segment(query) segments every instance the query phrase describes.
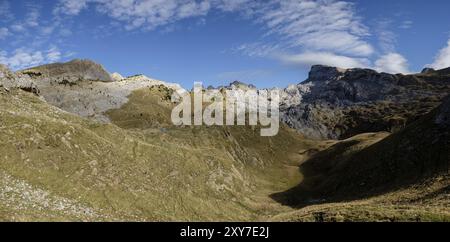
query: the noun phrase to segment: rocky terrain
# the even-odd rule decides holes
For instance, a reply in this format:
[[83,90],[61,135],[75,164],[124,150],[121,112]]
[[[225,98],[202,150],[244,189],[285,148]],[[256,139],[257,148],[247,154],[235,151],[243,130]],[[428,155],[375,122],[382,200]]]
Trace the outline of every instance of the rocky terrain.
[[[119,73],[110,74],[100,65],[84,59],[68,62],[41,66],[17,72],[0,65],[0,221],[276,221],[450,221],[449,198],[449,100],[449,69],[439,70],[426,69],[423,73],[412,75],[395,75],[360,69],[347,70],[322,66],[314,66],[307,81],[282,90],[283,123],[278,136],[261,138],[258,126],[192,127],[175,127],[169,122],[173,105],[169,95],[181,86],[141,76],[123,77]],[[225,89],[256,89],[251,85],[235,82]]]
[[[406,220],[417,221],[428,220],[432,217],[437,220],[448,220],[444,217],[449,215],[450,197],[450,181],[449,177],[450,165],[450,95],[439,107],[402,130],[389,136],[372,134],[370,138],[366,135],[360,135],[336,144],[325,150],[318,153],[299,167],[305,179],[299,185],[287,191],[273,195],[274,199],[286,204],[296,207],[307,207],[312,203],[324,204],[314,206],[288,214],[277,216],[281,220],[294,220],[307,221],[324,220],[333,221],[345,219],[351,217],[355,220],[365,221],[368,217],[386,216],[378,219],[389,221]],[[364,216],[357,215],[363,211],[368,214]],[[402,211],[396,211],[400,206]],[[329,205],[335,203],[334,207]]]
[[422,73],[410,75],[379,73],[369,69],[342,69],[324,66],[313,66],[307,80],[295,86],[291,86],[284,90],[282,112],[282,119],[291,127],[310,137],[324,139],[345,139],[361,133],[385,131],[390,132],[398,131],[426,114],[439,105],[441,101],[450,91],[450,86],[448,70],[426,70]]
[[37,94],[39,93],[39,90],[34,82],[30,79],[28,75],[24,75],[19,73],[15,73],[11,71],[5,66],[0,64],[0,86],[3,86],[4,88],[9,90],[11,88],[17,88]]
[[22,71],[21,73],[28,75],[31,77],[35,78],[51,80],[61,84],[73,84],[85,80],[111,82],[116,75],[112,76],[99,64],[88,60],[82,60],[76,59],[66,63],[58,63],[50,64],[28,69]]
[[46,65],[20,71],[18,75],[28,76],[41,92],[42,97],[44,97],[47,102],[64,110],[85,117],[90,117],[103,122],[109,122],[108,118],[104,113],[109,110],[119,108],[123,105],[128,102],[128,96],[134,91],[142,88],[162,85],[175,90],[182,88],[176,84],[171,84],[156,80],[140,75],[124,78],[120,74],[116,73],[111,75],[100,65],[88,60],[75,60],[70,62]]

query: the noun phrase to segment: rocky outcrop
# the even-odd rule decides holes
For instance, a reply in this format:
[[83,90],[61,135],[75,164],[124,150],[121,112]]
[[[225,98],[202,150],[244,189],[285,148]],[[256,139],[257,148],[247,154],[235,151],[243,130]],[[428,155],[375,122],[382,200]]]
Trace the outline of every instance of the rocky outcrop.
[[57,63],[40,66],[24,70],[20,72],[22,73],[40,79],[50,79],[55,81],[59,83],[75,83],[79,81],[85,80],[92,81],[100,81],[109,82],[114,81],[110,74],[101,65],[89,60],[84,60],[76,59],[66,63]]
[[205,89],[207,90],[244,90],[242,91],[251,90],[255,90],[257,89],[256,86],[239,81],[234,81],[229,84],[224,86],[219,86],[217,87],[209,86]]
[[324,139],[339,139],[348,138],[360,133],[384,131],[396,131],[427,113],[440,104],[441,99],[450,93],[450,77],[444,70],[436,71],[428,70],[421,74],[409,75],[380,73],[369,69],[342,69],[325,66],[313,66],[306,81],[295,86],[291,86],[284,90],[282,97],[282,120],[290,126],[310,137]]
[[91,61],[85,60],[75,60],[70,62],[62,64],[53,64],[32,68],[27,70],[21,71],[21,75],[26,76],[34,81],[41,92],[41,96],[49,103],[68,112],[82,116],[92,118],[104,122],[109,122],[106,112],[112,109],[117,109],[128,102],[128,96],[134,91],[139,89],[162,85],[174,90],[181,89],[180,85],[167,83],[140,75],[124,78],[118,75],[111,75],[104,70],[102,66]]
[[2,86],[7,89],[13,88],[17,88],[30,92],[37,94],[39,94],[39,89],[38,89],[36,84],[27,76],[19,73],[17,74],[9,70],[6,66],[2,65],[0,65],[0,86]]
[[435,72],[435,69],[431,68],[424,68],[421,73],[424,74],[429,74]]
[[114,81],[120,81],[124,79],[125,79],[121,74],[117,73],[113,73],[112,72],[111,77],[113,80]]

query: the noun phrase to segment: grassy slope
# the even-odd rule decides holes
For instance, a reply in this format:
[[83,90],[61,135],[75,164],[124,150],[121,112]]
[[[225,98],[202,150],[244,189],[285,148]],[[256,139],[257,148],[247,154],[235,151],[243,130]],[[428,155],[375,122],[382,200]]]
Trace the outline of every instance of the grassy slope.
[[[267,197],[271,192],[284,190],[299,182],[301,178],[298,173],[292,171],[292,166],[300,156],[296,151],[313,148],[317,142],[304,140],[297,133],[283,128],[279,136],[271,138],[260,138],[259,130],[241,127],[225,129],[216,127],[206,128],[172,128],[162,129],[150,126],[143,129],[132,128],[124,129],[112,124],[104,125],[66,113],[47,104],[34,95],[20,91],[5,92],[0,88],[0,174],[3,185],[0,189],[0,197],[9,198],[0,200],[0,220],[204,220],[251,220],[260,219],[291,209],[281,206]],[[116,112],[124,113],[129,106],[132,113],[141,108],[139,103],[134,103]],[[152,104],[150,109],[160,113]],[[119,121],[118,125],[131,123]],[[136,98],[141,98],[138,90]]]
[[[343,182],[341,188],[349,187],[351,191],[368,191],[355,189],[361,184],[358,176],[354,177],[352,165],[365,161],[381,168],[391,161],[389,149],[404,142],[395,137],[407,137],[404,133],[412,135],[423,130],[406,131],[386,138],[386,133],[360,135],[342,142],[320,142],[307,140],[292,130],[282,127],[278,136],[270,138],[260,138],[258,128],[238,127],[183,128],[170,127],[169,118],[171,107],[164,89],[155,88],[135,91],[130,97],[130,102],[119,109],[108,113],[114,124],[104,125],[66,113],[47,104],[34,95],[20,91],[5,92],[0,87],[0,211],[0,220],[152,220],[177,221],[220,220],[247,221],[252,220],[323,221],[384,221],[449,220],[448,178],[444,175],[396,188],[382,186],[382,192],[373,190],[369,195],[354,201],[346,201],[341,197],[335,197],[335,201],[321,201],[323,193],[316,193],[317,188],[333,188],[328,195],[333,198],[334,182]],[[299,183],[309,186],[300,194],[309,196],[292,196],[292,191],[298,192],[299,187],[283,192]],[[293,206],[306,197],[309,202],[299,207]],[[348,193],[348,200],[355,199],[354,194]],[[372,173],[373,166],[362,169]],[[269,194],[278,194],[272,201]],[[325,151],[309,159],[320,150]],[[398,172],[402,172],[404,167],[399,167]],[[338,194],[347,194],[345,189]],[[297,167],[302,164],[300,172]]]

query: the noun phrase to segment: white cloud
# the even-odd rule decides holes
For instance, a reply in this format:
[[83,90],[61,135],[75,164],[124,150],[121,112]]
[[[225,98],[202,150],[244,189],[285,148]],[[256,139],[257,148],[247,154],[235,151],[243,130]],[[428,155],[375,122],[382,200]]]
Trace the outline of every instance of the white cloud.
[[242,10],[242,7],[247,5],[253,1],[250,0],[213,0],[213,5],[217,7],[219,9],[225,11],[231,11]]
[[46,58],[48,62],[55,62],[61,59],[61,53],[57,47],[53,46],[48,50],[46,54]]
[[403,21],[399,27],[399,28],[404,29],[409,29],[413,26],[414,22],[410,20],[406,20],[404,21]]
[[251,57],[272,57],[276,55],[277,55],[281,48],[278,44],[274,44],[259,42],[255,42],[257,43],[253,43],[243,44],[237,47],[232,49],[234,53],[235,52],[238,52]]
[[303,67],[307,67],[318,64],[324,65],[333,66],[344,68],[361,68],[366,67],[370,65],[370,61],[365,58],[354,58],[346,56],[338,55],[328,52],[307,52],[302,54],[294,55],[280,55],[279,58],[282,61],[287,64],[292,65]]
[[125,23],[125,29],[130,30],[140,28],[149,30],[191,17],[204,16],[213,9],[224,11],[231,11],[251,16],[254,21],[266,27],[267,35],[276,36],[276,43],[284,43],[277,46],[286,49],[293,48],[311,51],[332,52],[346,55],[359,56],[369,56],[374,52],[373,48],[364,38],[369,35],[367,28],[361,23],[359,18],[355,13],[353,4],[348,2],[332,0],[281,0],[263,1],[241,0],[111,0],[61,0],[54,12],[60,14],[77,15],[91,4],[96,6],[98,11],[109,16],[114,19]]
[[10,54],[5,51],[0,51],[0,63],[8,66],[14,70],[22,69],[50,62],[56,61],[60,59],[61,54],[56,47],[53,47],[48,50],[44,52],[40,51],[36,51],[30,50],[24,48],[20,48],[15,50]]
[[26,29],[24,25],[20,23],[16,23],[12,25],[11,28],[13,31],[18,32],[24,32]]
[[40,26],[40,18],[41,12],[40,14],[41,6],[39,6],[41,5],[28,3],[27,5],[26,3],[26,13],[25,18],[17,21],[15,21],[11,24],[10,29],[15,32],[18,33],[30,32],[31,28],[35,28]]
[[169,24],[186,18],[206,15],[210,8],[210,0],[186,0],[182,1],[174,0],[80,0],[61,0],[60,2],[54,10],[55,14],[77,15],[91,4],[95,4],[98,11],[109,16],[114,19],[125,22],[125,29],[130,30],[141,28],[148,30],[156,29],[154,28]]
[[378,38],[379,46],[382,52],[387,53],[389,53],[396,52],[397,38],[396,34],[391,30],[392,20],[388,19],[383,19],[378,21],[377,22],[375,30],[375,31]]
[[4,27],[0,27],[0,40],[4,39],[10,35],[10,32],[8,28]]
[[286,41],[290,47],[301,47],[310,51],[325,51],[357,56],[366,56],[371,55],[374,51],[372,46],[363,39],[369,35],[367,28],[361,23],[359,17],[356,16],[353,4],[348,2],[328,0],[320,0],[316,1],[308,0],[279,0],[268,9],[261,12],[260,17],[260,21],[264,23],[269,31],[269,34],[276,34]]
[[55,26],[45,26],[41,28],[40,34],[44,36],[48,36],[48,35],[52,34],[55,29]]
[[39,26],[39,24],[40,12],[41,6],[37,4],[33,4],[29,3],[28,5],[27,3],[27,12],[25,18],[25,25],[29,27],[35,27]]
[[11,11],[9,2],[4,0],[3,0],[1,1],[0,2],[0,17],[1,15],[0,21],[6,22],[12,20],[14,17]]
[[[24,15],[19,18],[14,18],[10,21],[6,23],[9,27],[0,27],[0,40],[9,37],[8,41],[0,48],[7,51],[1,51],[0,62],[9,66],[13,69],[20,69],[39,64],[58,61],[62,58],[65,58],[63,53],[57,48],[49,43],[54,43],[65,44],[64,37],[68,37],[64,30],[67,27],[61,18],[54,18],[48,19],[48,16],[42,17],[41,11],[44,7],[40,3],[32,2],[23,3],[24,10]],[[9,11],[9,7],[8,1],[0,0],[0,14]],[[68,27],[72,23],[68,21]]]
[[408,61],[401,55],[397,53],[388,53],[388,54],[381,56],[375,63],[375,68],[377,71],[389,73],[403,73],[405,74],[410,73],[409,68]]
[[437,69],[443,69],[449,67],[450,67],[450,40],[448,40],[447,45],[447,46],[440,50],[436,57],[435,58],[433,64],[427,65],[430,67]]
[[68,28],[63,28],[59,31],[59,35],[63,37],[68,37],[72,35],[74,33]]
[[[375,51],[373,47],[366,39],[370,34],[368,29],[357,14],[353,3],[339,0],[278,0],[264,1],[242,0],[96,0],[60,0],[53,11],[56,16],[65,15],[78,15],[85,9],[92,7],[98,12],[113,19],[115,23],[120,23],[125,30],[152,30],[158,27],[170,26],[177,21],[193,17],[205,16],[212,10],[238,13],[250,18],[257,24],[263,27],[266,34],[257,42],[244,44],[233,50],[251,56],[275,58],[284,62],[301,66],[306,66],[316,64],[332,65],[346,68],[353,67],[368,67],[372,66],[370,59]],[[395,34],[387,29],[389,22],[385,22],[385,26],[381,25],[378,33],[382,51],[386,54],[376,61],[375,67],[380,70],[391,72],[408,72],[408,61],[395,51]],[[17,22],[9,28],[13,31],[20,32],[28,26],[39,26],[39,12],[29,14],[25,21]],[[70,29],[50,26],[40,26],[41,35],[48,35],[56,31],[65,31],[64,37],[71,34]],[[61,58],[61,53],[57,50],[42,53],[44,60],[52,60]],[[411,22],[405,21],[403,25],[411,25]]]
[[60,0],[59,4],[58,4],[54,10],[54,13],[57,14],[76,15],[78,15],[81,11],[87,7],[87,4],[88,0]]
[[16,49],[12,55],[8,55],[8,53],[4,52],[0,52],[0,63],[5,64],[11,68],[13,69],[17,69],[29,67],[35,65],[41,64],[44,60],[45,59],[41,51],[34,52],[26,50],[21,48],[22,49]]
[[246,14],[251,13],[256,22],[263,25],[267,31],[266,36],[275,37],[275,41],[262,41],[255,43],[244,44],[234,49],[252,57],[266,57],[275,58],[287,63],[306,68],[315,64],[333,65],[345,68],[354,67],[367,67],[371,65],[369,58],[374,52],[374,48],[364,39],[370,35],[367,27],[362,24],[360,18],[356,15],[353,3],[330,0],[277,0],[255,4],[255,1],[236,0],[228,4],[222,4],[222,8],[234,10],[244,9]]

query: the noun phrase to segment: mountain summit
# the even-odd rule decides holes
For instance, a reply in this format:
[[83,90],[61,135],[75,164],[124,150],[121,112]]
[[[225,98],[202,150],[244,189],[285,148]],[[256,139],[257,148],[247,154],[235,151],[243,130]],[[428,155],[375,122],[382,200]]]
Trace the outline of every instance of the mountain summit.
[[72,83],[82,80],[102,81],[109,82],[114,81],[110,74],[105,70],[103,66],[92,61],[88,60],[75,59],[71,61],[64,63],[57,63],[44,65],[28,69],[21,71],[21,73],[42,78],[50,78],[56,80],[64,81]]
[[285,90],[283,95],[282,118],[284,122],[308,136],[315,138],[345,139],[360,133],[398,130],[427,113],[440,104],[441,100],[450,92],[450,76],[446,69],[418,74],[407,75],[382,73],[368,69],[342,69],[333,67],[316,65],[312,67],[307,80],[297,85],[291,86]]

